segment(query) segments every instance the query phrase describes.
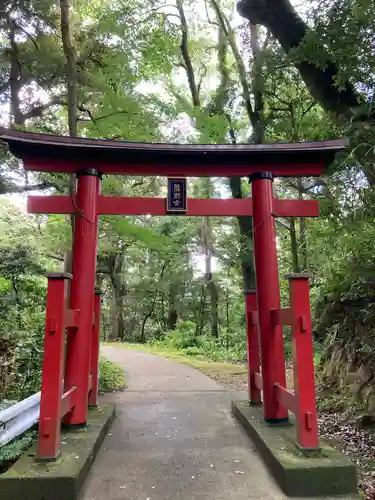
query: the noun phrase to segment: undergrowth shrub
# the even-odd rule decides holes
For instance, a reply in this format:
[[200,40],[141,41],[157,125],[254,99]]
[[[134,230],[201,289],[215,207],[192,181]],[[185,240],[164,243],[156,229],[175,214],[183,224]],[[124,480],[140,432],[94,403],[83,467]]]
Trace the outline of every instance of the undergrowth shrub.
[[199,347],[191,346],[193,347],[189,347],[182,349],[182,353],[189,356],[198,356],[202,355],[202,352],[200,348]]
[[164,337],[155,342],[170,348],[176,349],[178,350],[196,346],[196,339],[195,335],[196,325],[192,322],[186,321],[182,322],[178,325],[178,329],[166,333]]
[[36,441],[37,431],[30,431],[25,434],[7,445],[0,448],[0,473],[1,473],[8,469],[10,465],[16,461],[20,457],[22,453],[26,450]]
[[43,353],[44,325],[45,317],[45,283],[39,278],[18,278],[19,286],[22,290],[22,298],[19,290],[19,296],[15,297],[10,288],[9,282],[0,277],[0,404],[3,399],[14,400],[21,400],[40,390]]
[[213,361],[246,361],[246,347],[245,332],[240,329],[240,332],[228,331],[222,328],[219,339],[206,335],[195,336],[196,323],[186,321],[178,324],[177,330],[167,332],[164,336],[150,342],[150,345],[157,346],[163,348],[177,350],[186,355],[210,359]]
[[99,389],[102,392],[111,392],[118,391],[122,390],[126,388],[126,381],[124,372],[122,368],[116,364],[104,358],[100,359],[100,366]]

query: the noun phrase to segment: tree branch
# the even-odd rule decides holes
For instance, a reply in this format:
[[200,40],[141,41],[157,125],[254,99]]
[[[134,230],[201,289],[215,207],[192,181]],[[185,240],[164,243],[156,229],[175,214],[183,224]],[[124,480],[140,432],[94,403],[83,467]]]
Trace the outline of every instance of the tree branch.
[[200,106],[200,100],[198,88],[196,83],[194,71],[192,62],[189,51],[188,42],[188,26],[183,6],[182,0],[177,0],[177,8],[179,13],[181,30],[182,36],[180,48],[186,69],[186,73],[192,98],[193,106],[196,107]]
[[249,85],[247,79],[246,69],[243,61],[237,46],[234,33],[227,18],[221,10],[217,0],[210,0],[217,16],[218,21],[226,36],[234,57],[236,64],[242,89],[245,108],[247,112],[249,120],[253,128],[256,126],[256,115],[253,110],[251,102],[251,94]]
[[40,117],[46,110],[55,105],[60,105],[67,106],[67,103],[63,101],[59,98],[55,98],[57,99],[53,99],[47,103],[35,106],[30,110],[22,115],[24,120]]
[[254,105],[255,123],[251,141],[256,144],[260,144],[264,142],[264,112],[263,89],[264,85],[263,83],[262,68],[263,64],[262,59],[262,52],[259,43],[259,39],[258,26],[251,23],[249,23],[250,37],[250,43],[252,55],[252,88],[254,96]]
[[11,120],[16,125],[23,125],[24,121],[20,108],[20,98],[19,94],[21,85],[20,78],[21,80],[21,66],[19,60],[19,49],[16,40],[16,25],[14,20],[9,17],[8,18],[9,37],[10,49],[10,71],[9,82],[11,97],[11,101],[10,105],[11,111]]
[[315,100],[301,113],[301,118],[305,116],[317,103]]
[[17,25],[18,29],[24,33],[31,41],[38,52],[40,52],[40,51],[39,47],[37,43],[33,37],[19,22]]
[[49,189],[53,188],[60,192],[64,192],[61,188],[54,183],[47,182],[43,182],[33,185],[28,185],[20,186],[13,184],[12,185],[8,184],[2,185],[0,194],[15,193],[22,193],[31,191],[35,191]]
[[[337,87],[336,82],[339,70],[322,43],[318,48],[327,62],[324,69],[315,64],[306,60],[300,60],[294,63],[312,96],[326,110],[337,114],[351,117],[357,115],[360,105],[364,103],[348,80],[342,89]],[[238,4],[238,10],[241,15],[253,23],[265,26],[279,42],[287,54],[299,47],[304,38],[309,32],[308,26],[296,12],[289,0],[240,0]]]
[[60,256],[52,254],[45,254],[46,257],[51,259],[58,260],[60,262],[64,262],[64,256]]

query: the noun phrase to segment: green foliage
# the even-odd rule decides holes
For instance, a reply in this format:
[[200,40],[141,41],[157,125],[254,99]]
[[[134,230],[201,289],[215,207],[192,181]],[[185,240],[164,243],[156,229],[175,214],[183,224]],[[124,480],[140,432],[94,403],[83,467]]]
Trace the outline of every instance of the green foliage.
[[36,441],[37,431],[31,431],[18,438],[14,440],[10,443],[0,448],[0,473],[1,473],[8,469],[22,454],[26,450]]
[[99,390],[102,392],[109,392],[120,391],[126,388],[126,384],[125,375],[123,369],[114,363],[106,359],[102,358],[100,360],[100,369]]
[[[374,77],[373,70],[375,59],[373,51],[367,49],[371,44],[374,38],[375,29],[373,19],[373,5],[371,0],[345,0],[338,2],[331,0],[324,0],[315,11],[316,21],[315,37],[326,40],[330,48],[330,52],[339,68],[339,73],[336,84],[342,88],[346,79],[355,79],[358,85],[364,85],[371,89],[374,85]],[[307,37],[307,43],[311,43],[312,36]],[[309,51],[310,55],[315,51]],[[319,46],[315,42],[315,47]]]
[[11,279],[18,279],[25,275],[40,274],[43,272],[43,268],[35,262],[35,255],[33,255],[33,249],[25,245],[20,244],[17,246],[2,246],[0,249],[0,277]]
[[207,335],[197,336],[196,333],[197,326],[192,322],[186,321],[178,324],[178,328],[174,331],[168,332],[163,336],[150,342],[150,345],[179,351],[185,355],[199,357],[216,361],[243,361],[245,358],[245,341],[243,336],[242,340],[239,336],[227,334],[223,331],[220,338],[216,339]]
[[[41,374],[41,364],[43,353],[43,345],[46,283],[40,276],[44,268],[40,253],[33,239],[33,227],[30,223],[26,223],[25,217],[9,205],[3,204],[0,219],[0,227],[8,227],[9,235],[5,230],[0,235],[0,254],[1,258],[0,271],[0,398],[16,400],[22,399],[40,390]],[[13,214],[12,225],[8,226],[8,220]],[[30,234],[25,235],[25,224]]]
[[178,329],[174,331],[169,332],[165,335],[164,339],[159,341],[164,343],[167,347],[171,347],[175,349],[182,349],[196,346],[196,341],[195,334],[196,326],[193,322],[185,321],[180,323]]

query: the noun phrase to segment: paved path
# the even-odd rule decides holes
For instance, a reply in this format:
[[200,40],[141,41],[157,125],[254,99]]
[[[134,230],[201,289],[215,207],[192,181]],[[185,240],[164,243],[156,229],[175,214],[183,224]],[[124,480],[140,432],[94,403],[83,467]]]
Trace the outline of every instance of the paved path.
[[268,473],[249,440],[230,414],[230,402],[233,396],[212,380],[194,369],[157,356],[116,347],[104,347],[103,352],[106,357],[122,366],[127,373],[129,389],[117,395],[117,417],[103,444],[85,485],[81,500],[282,500],[286,499]]

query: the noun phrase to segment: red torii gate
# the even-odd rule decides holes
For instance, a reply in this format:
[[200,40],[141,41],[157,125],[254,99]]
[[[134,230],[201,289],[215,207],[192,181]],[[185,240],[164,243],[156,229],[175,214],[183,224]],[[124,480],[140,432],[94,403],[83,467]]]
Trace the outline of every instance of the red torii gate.
[[[319,176],[333,160],[336,153],[344,149],[347,142],[342,140],[302,143],[284,143],[265,145],[177,145],[137,143],[64,137],[7,130],[3,130],[0,139],[8,143],[12,153],[23,161],[25,170],[71,173],[76,173],[77,185],[74,196],[28,196],[29,213],[75,214],[72,276],[65,273],[49,273],[41,401],[37,460],[54,460],[59,454],[60,422],[73,427],[86,426],[88,405],[97,405],[99,344],[100,298],[94,294],[98,229],[98,216],[105,214],[128,215],[168,215],[166,199],[158,198],[105,196],[100,194],[100,181],[103,174],[178,176],[185,177],[250,176],[253,199],[188,199],[186,216],[254,216],[254,253],[256,273],[256,292],[245,289],[249,376],[249,400],[251,404],[263,403],[265,420],[271,424],[288,420],[288,409],[295,414],[297,425],[297,444],[304,449],[317,449],[319,445],[316,412],[311,321],[307,275],[290,275],[290,308],[281,310],[274,216],[318,216],[318,202],[309,200],[279,200],[274,197],[272,186],[273,176]],[[295,391],[286,389],[283,341],[281,325],[292,325]],[[71,279],[70,303],[66,304],[66,279]],[[64,375],[64,341],[66,328],[68,332]]]

